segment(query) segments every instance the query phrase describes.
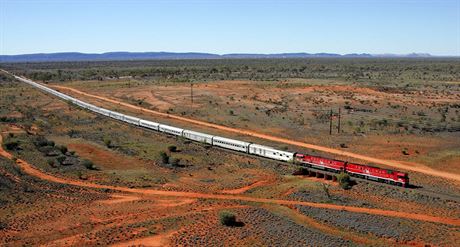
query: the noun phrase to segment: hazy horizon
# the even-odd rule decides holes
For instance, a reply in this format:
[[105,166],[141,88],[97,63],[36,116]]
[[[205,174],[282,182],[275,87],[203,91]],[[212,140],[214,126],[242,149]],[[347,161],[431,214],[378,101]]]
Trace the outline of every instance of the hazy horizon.
[[159,1],[151,2],[138,0],[134,1],[63,1],[41,0],[34,1],[18,0],[1,0],[1,30],[0,49],[1,55],[10,55],[66,52],[99,53],[123,51],[132,52],[198,52],[218,54],[241,53],[269,54],[278,53],[326,53],[349,54],[354,53],[391,54],[427,53],[437,56],[460,56],[460,1],[453,0],[439,1],[382,1],[378,0],[364,1],[357,0],[339,1],[285,1],[281,3],[273,1],[179,1]]

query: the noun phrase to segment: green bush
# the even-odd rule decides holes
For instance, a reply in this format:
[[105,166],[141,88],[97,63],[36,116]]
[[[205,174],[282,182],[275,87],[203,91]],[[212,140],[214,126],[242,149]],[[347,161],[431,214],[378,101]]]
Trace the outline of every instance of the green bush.
[[173,145],[169,145],[171,146],[168,146],[168,150],[171,152],[176,152],[177,151],[177,147]]
[[38,138],[37,136],[33,142],[37,147],[51,146],[51,147],[55,146],[55,142],[50,140],[48,140],[43,136],[38,136]]
[[42,146],[44,147],[40,147],[37,149],[45,155],[48,156],[56,156],[60,154],[60,151],[55,148],[56,147],[48,146]]
[[159,154],[162,164],[168,164],[169,162],[169,157],[167,153],[162,151]]
[[64,155],[59,155],[56,159],[61,165],[66,158],[66,156]]
[[94,164],[92,161],[85,159],[82,161],[82,165],[86,167],[87,169],[92,170],[99,170],[99,168],[95,165]]
[[48,140],[42,136],[39,136],[35,138],[34,143],[37,147],[43,147],[48,145]]
[[180,160],[181,159],[176,158],[172,158],[171,161],[171,165],[175,166],[179,166]]
[[222,225],[229,226],[234,226],[236,223],[236,217],[234,213],[230,211],[226,211],[224,210],[219,212],[219,218]]
[[106,146],[106,147],[111,148],[113,147],[113,143],[112,142],[109,138],[105,137],[103,140],[103,141]]
[[343,189],[347,190],[351,188],[351,180],[350,176],[346,173],[343,172],[337,175],[336,176],[337,180],[339,184]]
[[10,140],[6,142],[5,141],[5,145],[4,143],[6,149],[9,150],[16,150],[19,146],[19,142],[16,140]]
[[48,159],[47,161],[48,165],[49,165],[54,168],[57,167],[54,159]]
[[62,154],[66,154],[68,150],[68,148],[64,145],[60,145],[56,147],[61,151]]
[[78,132],[76,130],[72,129],[70,129],[67,133],[67,135],[71,138],[75,137],[76,135],[77,137]]

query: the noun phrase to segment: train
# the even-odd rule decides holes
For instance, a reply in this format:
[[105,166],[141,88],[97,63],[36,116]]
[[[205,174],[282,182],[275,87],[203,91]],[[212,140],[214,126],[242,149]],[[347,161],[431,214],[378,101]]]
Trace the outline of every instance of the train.
[[387,183],[392,185],[396,185],[405,187],[409,187],[409,180],[408,173],[406,173],[389,169],[384,169],[377,167],[366,165],[358,164],[350,162],[332,159],[316,156],[297,153],[295,155],[295,160],[296,162],[305,166],[313,168],[337,173],[345,172],[352,176],[378,182]]
[[352,176],[385,183],[406,187],[409,185],[409,178],[407,173],[344,161],[294,152],[279,150],[275,148],[254,143],[237,140],[176,127],[143,119],[113,111],[90,104],[77,99],[27,79],[15,75],[15,78],[32,86],[70,102],[80,107],[116,120],[120,121],[143,128],[160,132],[175,136],[179,136],[190,140],[222,148],[245,153],[270,159],[284,162],[288,162],[316,169],[339,173],[346,173]]

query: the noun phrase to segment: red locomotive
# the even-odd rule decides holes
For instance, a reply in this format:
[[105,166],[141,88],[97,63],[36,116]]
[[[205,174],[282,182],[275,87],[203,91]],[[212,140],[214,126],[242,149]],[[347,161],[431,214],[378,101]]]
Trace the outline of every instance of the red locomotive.
[[317,156],[308,155],[297,153],[295,156],[295,161],[312,168],[320,169],[334,172],[338,173],[343,172],[350,174],[352,176],[363,178],[380,182],[407,187],[409,185],[409,181],[408,174],[402,172],[365,165],[350,163],[343,161],[325,158]]

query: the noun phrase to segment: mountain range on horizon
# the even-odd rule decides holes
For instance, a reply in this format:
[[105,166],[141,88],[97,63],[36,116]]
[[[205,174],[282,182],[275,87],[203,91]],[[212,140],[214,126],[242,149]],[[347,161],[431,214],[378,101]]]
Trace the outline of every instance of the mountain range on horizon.
[[9,55],[0,55],[0,62],[52,62],[75,61],[103,61],[126,60],[168,60],[191,59],[246,59],[293,58],[337,58],[341,57],[348,58],[391,58],[395,57],[404,58],[420,58],[437,57],[426,53],[394,54],[382,54],[354,53],[348,54],[326,53],[306,53],[302,52],[298,53],[280,53],[268,54],[246,53],[215,54],[211,53],[189,52],[118,52],[96,53],[62,52],[57,53],[41,53],[31,54]]

